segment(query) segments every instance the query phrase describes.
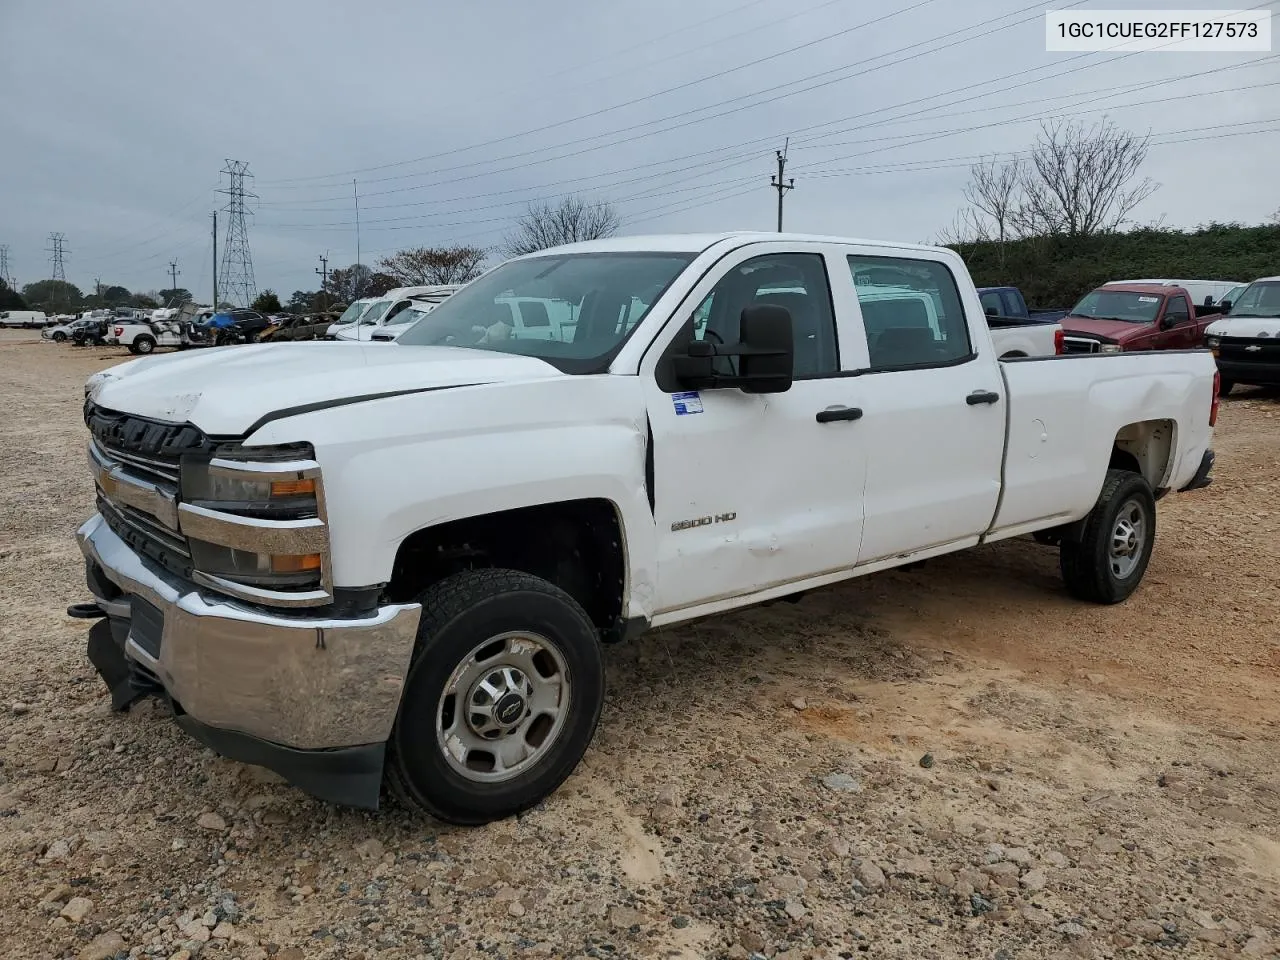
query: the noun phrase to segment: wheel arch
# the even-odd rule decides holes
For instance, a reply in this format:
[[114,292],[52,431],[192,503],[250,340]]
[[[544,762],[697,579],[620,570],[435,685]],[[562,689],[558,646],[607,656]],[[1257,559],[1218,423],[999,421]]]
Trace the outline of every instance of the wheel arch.
[[1177,437],[1177,423],[1171,419],[1153,419],[1126,424],[1119,429],[1115,436],[1109,462],[1109,468],[1129,470],[1142,476],[1153,490],[1167,489],[1172,468]]
[[404,537],[396,550],[391,579],[384,593],[394,602],[409,601],[428,586],[462,570],[497,566],[533,574],[563,589],[581,604],[606,640],[622,639],[627,597],[628,573],[627,539],[623,511],[610,499],[594,497],[524,506],[458,518],[421,528]]

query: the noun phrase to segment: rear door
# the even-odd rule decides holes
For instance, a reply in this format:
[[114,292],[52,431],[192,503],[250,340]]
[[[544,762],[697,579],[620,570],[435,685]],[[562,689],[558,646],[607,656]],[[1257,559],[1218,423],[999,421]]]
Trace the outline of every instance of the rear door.
[[992,522],[999,494],[1005,433],[1004,388],[977,297],[958,258],[947,260],[930,251],[904,251],[887,257],[877,247],[847,255],[845,284],[856,275],[874,275],[877,267],[894,269],[910,278],[899,283],[933,299],[936,317],[931,318],[916,298],[885,299],[873,286],[854,286],[868,361],[859,378],[864,416],[860,436],[867,459],[863,532],[858,564],[870,563],[933,547],[976,541]]

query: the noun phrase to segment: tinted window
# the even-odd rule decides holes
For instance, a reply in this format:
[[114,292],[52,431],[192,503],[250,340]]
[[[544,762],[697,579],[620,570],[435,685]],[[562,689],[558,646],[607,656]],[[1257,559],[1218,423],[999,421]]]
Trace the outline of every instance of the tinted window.
[[1262,317],[1267,318],[1280,317],[1280,282],[1269,281],[1263,282],[1259,281],[1251,284],[1240,294],[1238,303],[1234,303],[1230,313],[1231,317]]
[[1170,299],[1166,311],[1165,315],[1167,319],[1171,319],[1174,323],[1179,323],[1190,319],[1190,312],[1185,297],[1178,296]]
[[1008,316],[1015,317],[1024,317],[1028,316],[1027,308],[1019,291],[1013,290],[1011,291],[1004,291],[1002,295],[1005,307],[1005,311]]
[[518,307],[525,327],[550,327],[550,321],[547,309],[544,303],[534,300],[519,302]]
[[[871,370],[940,365],[959,361],[972,355],[972,347],[958,288],[949,268],[939,261],[853,255],[847,258],[854,278],[867,338]],[[863,278],[892,274],[895,278],[892,287],[865,282]]]
[[[780,254],[754,258],[739,265],[722,278],[695,311],[690,320],[692,338],[726,343],[739,341],[739,323],[742,309],[753,304],[773,304],[785,307],[790,312],[795,343],[795,378],[812,377],[836,372],[839,368],[834,319],[824,258],[817,254]],[[730,373],[732,364],[728,364],[725,373]],[[732,358],[721,358],[723,364]]]
[[994,291],[989,291],[981,294],[980,298],[985,314],[997,316],[1003,316],[1005,312],[1001,300],[999,293]]

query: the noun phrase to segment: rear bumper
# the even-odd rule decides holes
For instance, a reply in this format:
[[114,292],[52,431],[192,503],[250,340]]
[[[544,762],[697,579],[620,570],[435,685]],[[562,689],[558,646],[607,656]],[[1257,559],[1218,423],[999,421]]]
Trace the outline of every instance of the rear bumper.
[[1212,482],[1211,474],[1216,458],[1213,450],[1205,450],[1200,466],[1190,482],[1178,491],[1185,492],[1199,489],[1209,486]]
[[1223,379],[1247,385],[1280,385],[1280,363],[1246,362],[1218,359],[1217,363],[1219,371]]
[[156,693],[172,701],[178,724],[195,738],[231,758],[267,766],[301,788],[330,801],[376,807],[384,745],[394,723],[420,617],[419,605],[389,605],[362,619],[334,619],[270,613],[199,590],[145,563],[95,514],[76,534],[86,560],[90,590],[109,619],[91,631],[90,657],[112,691],[114,705],[119,710],[143,693]]

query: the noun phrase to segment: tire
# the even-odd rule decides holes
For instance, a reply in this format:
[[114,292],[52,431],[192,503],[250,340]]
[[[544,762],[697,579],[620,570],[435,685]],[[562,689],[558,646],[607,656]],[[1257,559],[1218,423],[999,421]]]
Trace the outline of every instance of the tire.
[[[424,608],[399,710],[388,744],[385,777],[390,790],[404,805],[456,825],[479,825],[508,817],[530,808],[551,794],[578,765],[597,727],[604,696],[603,662],[596,628],[582,607],[561,588],[530,574],[506,569],[481,569],[456,574],[428,588],[418,599]],[[528,710],[519,681],[527,672],[542,677],[545,711],[516,713],[515,734],[498,733],[497,721],[508,708]],[[529,753],[508,773],[495,769],[497,753],[484,750],[488,742]],[[468,716],[460,716],[457,707],[464,700],[480,706]],[[462,757],[445,749],[443,728],[449,735]],[[530,642],[542,648],[532,654],[511,646]],[[477,721],[495,739],[487,740],[477,730]],[[494,672],[504,665],[516,669],[503,675]],[[496,676],[503,680],[498,689],[491,683]]]
[[1234,381],[1223,378],[1224,379],[1220,379],[1218,395],[1220,397],[1226,397],[1231,393],[1235,385]]
[[[1086,519],[1080,541],[1063,540],[1060,549],[1060,568],[1068,592],[1077,599],[1100,604],[1114,604],[1124,601],[1136,590],[1145,573],[1154,547],[1156,531],[1155,501],[1151,489],[1143,477],[1131,471],[1112,469],[1107,472],[1103,488],[1093,509]],[[1123,536],[1128,540],[1128,545],[1113,552],[1113,539]],[[1123,524],[1127,524],[1134,536],[1127,537]]]
[[67,337],[66,333],[60,331],[52,334],[51,338],[53,341],[61,343],[66,341]]
[[150,354],[155,348],[156,344],[153,338],[144,335],[136,338],[129,348],[132,353],[142,355]]

